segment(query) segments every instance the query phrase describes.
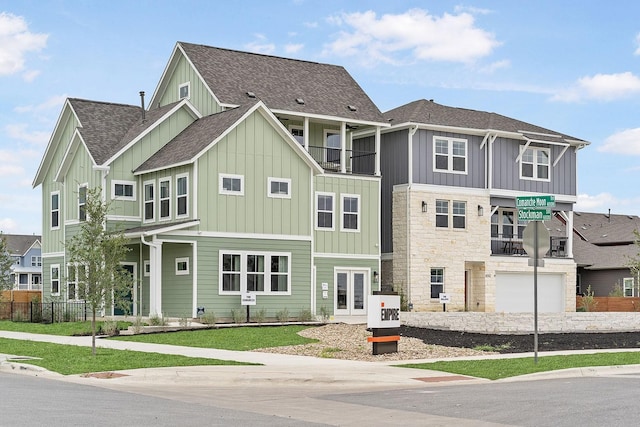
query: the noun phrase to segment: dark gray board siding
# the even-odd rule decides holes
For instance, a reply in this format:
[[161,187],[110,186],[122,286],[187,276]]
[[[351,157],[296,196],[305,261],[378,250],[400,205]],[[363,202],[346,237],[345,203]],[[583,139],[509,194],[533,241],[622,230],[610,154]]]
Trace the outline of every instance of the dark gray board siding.
[[[485,188],[485,149],[479,148],[484,137],[453,133],[437,132],[429,130],[418,130],[413,138],[413,183],[473,188]],[[467,173],[463,174],[459,173],[450,173],[434,171],[433,164],[434,136],[439,136],[451,138],[463,139],[467,140]]]
[[590,285],[595,297],[607,297],[614,288],[617,282],[622,287],[624,278],[629,278],[634,276],[628,269],[589,270],[579,267],[577,272],[580,276],[581,288],[581,292],[585,293]]
[[497,138],[492,147],[493,163],[493,189],[500,189],[547,194],[577,195],[576,170],[576,151],[572,148],[568,149],[554,168],[553,164],[563,151],[563,146],[531,144],[530,147],[537,147],[550,148],[550,181],[524,180],[520,179],[520,163],[516,161],[521,146],[525,145],[524,141],[502,138]]

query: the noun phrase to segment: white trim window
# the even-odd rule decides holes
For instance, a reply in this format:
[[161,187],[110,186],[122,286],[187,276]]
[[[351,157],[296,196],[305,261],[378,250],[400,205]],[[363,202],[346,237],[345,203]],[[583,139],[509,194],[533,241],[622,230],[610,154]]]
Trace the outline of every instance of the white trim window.
[[176,176],[176,217],[179,218],[188,217],[188,174],[182,174]]
[[291,179],[286,178],[282,178],[268,177],[267,182],[267,193],[268,197],[273,198],[291,198]]
[[143,263],[143,273],[144,277],[149,277],[150,275],[151,270],[150,265],[150,260],[144,260]]
[[632,297],[636,296],[635,293],[634,278],[632,277],[628,277],[630,278],[623,278],[623,296],[626,297]]
[[449,228],[449,200],[436,200],[436,227],[441,228]]
[[246,292],[261,294],[291,295],[291,254],[289,253],[243,251],[239,252],[230,252],[220,251],[219,294],[240,294]]
[[159,217],[160,221],[167,220],[171,218],[171,182],[170,178],[164,178],[159,180]]
[[222,172],[219,176],[219,193],[222,194],[244,196],[244,175],[222,174]]
[[178,275],[189,275],[189,258],[187,257],[180,257],[175,259],[175,274]]
[[342,216],[341,231],[356,232],[360,232],[360,195],[342,194],[341,197]]
[[179,100],[186,99],[190,99],[190,82],[187,82],[180,84],[178,88],[178,98]]
[[304,145],[304,127],[299,125],[289,125],[289,130],[293,137],[297,140],[300,145]]
[[88,184],[82,184],[78,186],[78,221],[86,221],[87,217],[86,210],[86,202],[87,196]]
[[52,296],[60,296],[60,264],[53,264],[50,267],[51,276],[50,274],[51,287],[50,288]]
[[60,228],[60,191],[51,192],[50,222],[50,226],[53,231]]
[[112,180],[112,187],[111,189],[112,199],[118,200],[135,201],[136,199],[136,183],[132,181]]
[[518,219],[517,210],[513,209],[506,209],[500,208],[493,213],[491,220],[491,235],[493,238],[506,239],[522,239],[524,230],[527,224],[527,222]]
[[78,265],[68,264],[67,267],[67,280],[66,284],[67,288],[67,300],[74,301],[78,301],[83,300],[79,297],[82,295],[82,288],[84,288],[84,280],[86,280],[86,268],[82,265]]
[[155,181],[147,181],[143,183],[144,190],[143,221],[146,222],[150,222],[154,221],[155,217]]
[[334,199],[335,197],[334,193],[318,192],[316,194],[316,229],[322,230],[333,231],[334,229]]
[[342,145],[341,136],[341,132],[338,130],[324,129],[324,138],[325,156],[324,160],[327,164],[333,168],[335,167],[339,167],[341,163],[341,151]]
[[528,147],[520,146],[521,161],[520,162],[520,178],[522,179],[546,181],[550,181],[550,151],[548,148],[536,147]]
[[462,201],[457,201],[453,200],[452,203],[452,224],[454,229],[466,229],[466,202]]
[[467,139],[449,138],[438,136],[433,136],[434,143],[433,158],[433,167],[434,171],[465,174],[467,173]]
[[42,265],[42,260],[41,256],[31,256],[31,266],[34,267],[41,267]]
[[430,268],[430,299],[439,299],[440,293],[444,292],[444,268]]

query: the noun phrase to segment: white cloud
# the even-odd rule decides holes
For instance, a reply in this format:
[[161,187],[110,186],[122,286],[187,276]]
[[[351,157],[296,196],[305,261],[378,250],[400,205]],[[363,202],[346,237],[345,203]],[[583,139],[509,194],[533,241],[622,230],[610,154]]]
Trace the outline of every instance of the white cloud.
[[256,39],[255,41],[245,44],[246,49],[251,52],[263,54],[273,54],[275,51],[275,45],[272,43],[268,43],[267,39],[264,35],[260,34],[253,34]]
[[598,147],[598,151],[629,155],[640,155],[640,128],[635,128],[631,129],[627,129],[609,136],[605,140],[603,145]]
[[[30,32],[24,18],[3,11],[0,15],[0,75],[9,75],[17,73],[25,69],[25,55],[29,52],[39,51],[46,47],[48,36],[47,34],[38,34]],[[32,72],[28,72],[24,75],[27,80],[35,76]]]
[[304,46],[303,44],[287,44],[285,47],[285,51],[287,54],[291,54],[299,52]]
[[465,12],[454,15],[446,13],[439,17],[431,15],[423,9],[413,9],[404,13],[395,15],[387,14],[378,17],[374,11],[359,12],[334,16],[328,20],[331,24],[349,28],[341,31],[333,42],[325,46],[325,54],[332,54],[340,56],[358,56],[371,62],[380,61],[395,64],[406,62],[394,56],[409,52],[412,60],[443,61],[469,63],[491,54],[496,47],[500,45],[492,33],[476,27],[473,15]]
[[23,175],[25,171],[24,170],[21,166],[14,164],[0,164],[0,177],[14,177],[18,175]]
[[9,234],[13,234],[17,231],[18,226],[17,222],[14,219],[10,218],[0,218],[0,231],[3,233]]
[[557,94],[552,97],[553,101],[576,102],[587,99],[606,101],[610,101],[631,96],[636,93],[640,93],[640,78],[629,71],[615,74],[597,74],[593,76],[588,76],[580,78],[572,87]]
[[491,74],[500,69],[508,68],[511,66],[511,62],[508,60],[500,60],[502,61],[497,61],[490,64],[486,66],[479,68],[479,72],[487,74]]
[[613,213],[635,215],[640,215],[640,197],[620,199],[609,193],[604,192],[596,195],[583,194],[579,194],[577,200],[574,210],[580,212],[580,211],[591,212],[598,212],[603,213],[608,212],[610,208]]
[[637,47],[634,53],[636,55],[640,55],[640,34],[639,32],[636,36],[635,41],[635,45],[636,43]]
[[21,123],[17,123],[15,124],[10,124],[5,126],[5,131],[7,136],[13,139],[19,140],[34,144],[45,146],[49,142],[50,133],[43,131],[30,131],[27,124]]
[[303,25],[308,28],[318,28],[318,26],[319,26],[317,22],[304,22],[304,24]]
[[14,111],[18,113],[39,113],[47,111],[59,111],[69,95],[64,94],[51,97],[39,104],[35,105],[28,105],[15,107]]
[[486,15],[491,13],[493,12],[489,9],[484,9],[471,6],[458,5],[454,7],[454,11],[457,13],[467,12],[478,15]]

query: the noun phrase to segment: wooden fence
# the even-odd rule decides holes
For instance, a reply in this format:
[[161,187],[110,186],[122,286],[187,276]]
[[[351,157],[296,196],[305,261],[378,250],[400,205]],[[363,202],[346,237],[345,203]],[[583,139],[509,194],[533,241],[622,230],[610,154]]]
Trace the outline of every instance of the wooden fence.
[[[588,310],[594,312],[640,312],[640,298],[636,297],[593,297],[593,301]],[[585,297],[577,296],[576,301],[576,309],[580,310],[584,307],[583,298]]]
[[24,290],[6,290],[8,291],[3,291],[0,299],[1,301],[10,302],[33,302],[35,297],[40,301],[42,301],[42,291]]

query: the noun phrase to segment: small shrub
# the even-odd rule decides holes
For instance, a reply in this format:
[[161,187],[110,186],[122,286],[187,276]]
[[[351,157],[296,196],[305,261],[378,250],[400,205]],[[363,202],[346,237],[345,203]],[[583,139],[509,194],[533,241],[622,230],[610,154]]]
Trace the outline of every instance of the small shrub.
[[494,346],[487,344],[481,345],[474,347],[474,351],[475,350],[490,352],[499,352],[501,351],[510,349],[512,346],[510,342],[495,346]]
[[100,329],[100,331],[102,335],[113,336],[115,336],[119,334],[118,323],[114,320],[106,320],[101,324]]
[[616,282],[613,287],[608,296],[611,297],[624,297],[624,292],[620,283],[621,282]]
[[313,320],[313,314],[311,310],[312,309],[303,309],[299,311],[298,320],[301,322],[309,322]]
[[283,309],[277,312],[276,315],[276,319],[280,322],[282,323],[290,321],[289,320],[289,312],[287,308],[283,308]]
[[330,314],[329,310],[326,306],[322,306],[321,308],[320,306],[320,314],[324,322],[328,321],[330,318]]
[[267,313],[265,308],[261,308],[261,309],[254,311],[252,317],[253,321],[259,324],[264,323],[266,316]]
[[342,351],[342,349],[335,347],[329,347],[325,348],[321,351],[320,356],[322,358],[333,358],[335,353]]
[[179,318],[179,326],[182,327],[188,327],[191,325],[192,319],[186,314]]
[[589,285],[586,291],[585,295],[582,296],[580,302],[580,308],[583,308],[585,312],[594,311],[597,305],[597,301],[595,301],[594,293],[592,290],[591,285]]
[[215,313],[212,311],[205,314],[203,314],[200,318],[200,320],[203,324],[212,325],[216,324],[217,320]]
[[133,330],[134,334],[140,334],[143,330],[144,326],[144,322],[142,321],[142,317],[139,315],[138,315],[133,323]]
[[152,326],[167,326],[168,322],[163,316],[160,316],[156,314],[149,317],[149,321]]
[[242,323],[245,318],[244,314],[242,309],[238,308],[235,308],[231,310],[231,317],[233,322],[237,324],[238,323]]

